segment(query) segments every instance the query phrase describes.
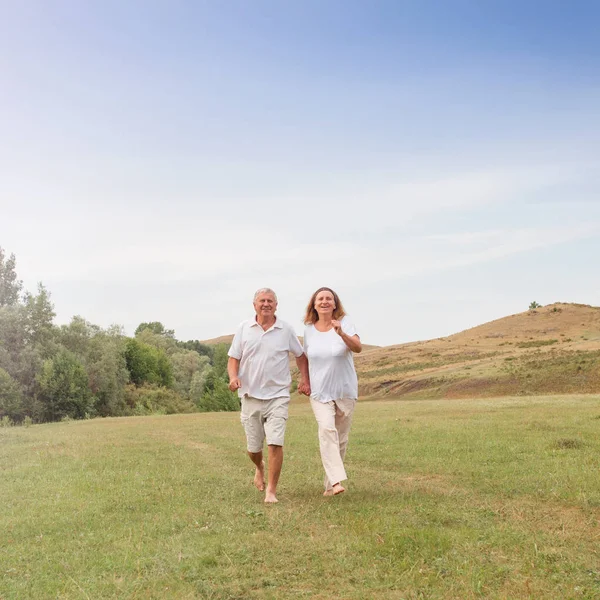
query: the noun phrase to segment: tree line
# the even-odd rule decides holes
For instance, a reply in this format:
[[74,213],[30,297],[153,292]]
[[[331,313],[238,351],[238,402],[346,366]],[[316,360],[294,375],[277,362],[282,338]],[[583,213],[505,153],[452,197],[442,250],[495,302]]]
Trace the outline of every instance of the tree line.
[[120,325],[104,329],[76,315],[68,325],[56,325],[54,308],[47,290],[40,282],[36,295],[23,290],[22,282],[17,278],[15,254],[8,256],[0,246],[0,422],[4,425],[32,422],[37,423],[102,416],[116,416],[235,410],[239,409],[239,399],[227,387],[227,344],[207,345],[197,340],[180,341],[175,338],[175,332],[165,328],[161,322],[145,322],[138,326],[133,337],[126,336]]

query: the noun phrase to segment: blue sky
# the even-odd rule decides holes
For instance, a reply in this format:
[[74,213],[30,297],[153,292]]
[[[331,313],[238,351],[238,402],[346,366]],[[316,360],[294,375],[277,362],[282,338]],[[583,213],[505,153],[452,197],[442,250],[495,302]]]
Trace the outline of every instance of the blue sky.
[[525,309],[530,302],[569,301],[600,305],[597,259],[600,254],[600,42],[595,30],[600,8],[594,2],[447,2],[434,2],[29,2],[0,4],[0,246],[17,256],[19,273],[29,290],[42,280],[52,293],[60,323],[78,314],[99,325],[122,324],[130,334],[141,321],[160,320],[180,337],[204,339],[231,332],[250,313],[253,290],[268,285],[279,293],[280,313],[302,333],[301,314],[311,293],[323,284],[335,288],[367,343],[390,344],[442,336]]

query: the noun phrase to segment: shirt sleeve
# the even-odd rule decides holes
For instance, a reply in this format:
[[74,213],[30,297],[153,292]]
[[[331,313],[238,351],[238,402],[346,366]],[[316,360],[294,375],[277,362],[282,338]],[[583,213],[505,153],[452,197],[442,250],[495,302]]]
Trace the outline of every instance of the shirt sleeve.
[[341,322],[343,332],[347,334],[348,336],[352,336],[356,335],[356,336],[360,337],[353,322],[347,317],[349,316],[344,316]]
[[296,357],[300,357],[304,352],[304,350],[293,328],[290,326],[290,345],[289,349]]
[[229,350],[228,352],[228,356],[238,360],[240,360],[242,356],[242,337],[243,323],[238,328],[235,334]]

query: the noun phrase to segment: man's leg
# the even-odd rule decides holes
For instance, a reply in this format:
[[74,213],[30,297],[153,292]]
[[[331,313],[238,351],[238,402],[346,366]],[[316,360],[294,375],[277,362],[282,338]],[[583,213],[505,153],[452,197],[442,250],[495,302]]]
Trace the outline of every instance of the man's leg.
[[285,431],[288,414],[289,402],[289,397],[283,397],[270,400],[264,412],[265,421],[264,428],[268,450],[268,470],[267,487],[265,499],[266,503],[277,503],[276,490],[282,468],[283,458],[283,450]]
[[268,462],[269,466],[268,471],[268,481],[265,499],[265,503],[277,503],[276,490],[282,468],[283,458],[283,447],[275,445],[268,445]]
[[243,398],[241,404],[241,421],[244,427],[247,439],[247,451],[250,458],[255,466],[255,473],[253,483],[260,491],[264,491],[265,487],[265,468],[262,449],[264,442],[264,431],[262,419],[262,401],[251,398]]
[[256,453],[248,451],[248,455],[252,461],[255,465],[255,474],[253,482],[255,487],[260,491],[264,491],[265,487],[265,466],[262,451]]

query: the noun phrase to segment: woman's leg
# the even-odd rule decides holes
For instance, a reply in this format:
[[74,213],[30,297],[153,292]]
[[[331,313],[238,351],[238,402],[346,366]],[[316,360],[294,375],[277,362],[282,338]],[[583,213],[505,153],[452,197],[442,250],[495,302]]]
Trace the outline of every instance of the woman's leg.
[[311,405],[317,421],[320,450],[322,462],[325,472],[325,491],[331,490],[333,484],[341,482],[347,478],[340,452],[340,442],[337,428],[336,427],[336,406],[334,402],[322,403],[318,401],[311,399]]
[[354,409],[356,404],[356,400],[350,399],[343,399],[335,402],[336,406],[335,425],[338,432],[340,454],[342,461],[344,460],[347,448],[349,435]]

